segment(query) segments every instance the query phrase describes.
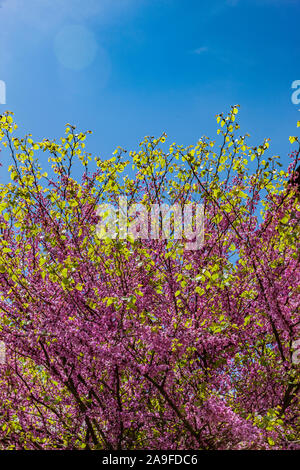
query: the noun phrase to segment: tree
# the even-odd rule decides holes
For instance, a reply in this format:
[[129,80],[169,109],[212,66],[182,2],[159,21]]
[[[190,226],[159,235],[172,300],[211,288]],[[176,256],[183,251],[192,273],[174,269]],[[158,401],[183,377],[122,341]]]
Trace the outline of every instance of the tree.
[[[0,119],[2,143],[11,156],[10,183],[1,186],[0,221],[0,339],[6,343],[6,363],[0,366],[0,445],[2,449],[242,449],[297,448],[299,368],[295,346],[299,333],[299,204],[295,188],[287,192],[284,187],[297,163],[299,149],[294,155],[288,173],[280,169],[276,157],[266,157],[269,140],[254,148],[247,145],[247,136],[236,136],[239,126],[236,121],[238,106],[233,106],[227,116],[217,115],[219,143],[203,136],[195,145],[186,148],[173,144],[166,149],[164,133],[160,138],[146,137],[138,150],[128,154],[119,147],[111,159],[92,158],[85,148],[86,133],[77,133],[73,126],[67,124],[65,136],[58,142],[46,139],[36,143],[30,134],[23,138],[15,137],[16,127],[11,113],[4,114]],[[149,211],[151,204],[203,204],[205,219],[204,245],[198,250],[185,250],[186,238],[178,239],[171,235],[169,239],[99,238],[96,228],[102,217],[96,214],[100,203],[110,203],[118,210],[119,196],[127,197],[128,205],[142,202]],[[48,154],[48,175],[42,167],[43,154]]]

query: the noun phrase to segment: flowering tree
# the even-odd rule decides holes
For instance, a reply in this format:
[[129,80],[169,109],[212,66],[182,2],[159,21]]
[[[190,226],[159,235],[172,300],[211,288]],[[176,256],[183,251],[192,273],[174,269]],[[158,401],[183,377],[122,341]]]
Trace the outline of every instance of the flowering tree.
[[[185,148],[173,144],[165,150],[165,135],[145,138],[138,151],[127,153],[119,147],[111,160],[93,159],[85,149],[86,133],[77,133],[73,126],[67,124],[65,136],[58,143],[47,139],[36,143],[30,134],[21,139],[14,136],[16,129],[11,113],[4,114],[0,119],[1,141],[13,160],[9,170],[12,182],[0,186],[0,339],[6,344],[6,362],[0,366],[0,449],[295,449],[299,443],[298,424],[299,359],[296,346],[299,335],[299,198],[296,184],[298,151],[294,153],[288,173],[280,169],[276,157],[265,157],[269,144],[268,139],[256,148],[247,145],[247,136],[237,136],[238,125],[236,119],[238,107],[234,106],[227,116],[218,115],[218,142],[203,136],[196,145]],[[203,246],[195,250],[185,249],[185,238],[177,239],[171,234],[169,239],[103,238],[97,236],[98,205],[109,202],[117,208],[119,196],[127,197],[128,206],[141,202],[148,210],[152,204],[203,204],[205,232]],[[40,163],[48,156],[47,174]]]

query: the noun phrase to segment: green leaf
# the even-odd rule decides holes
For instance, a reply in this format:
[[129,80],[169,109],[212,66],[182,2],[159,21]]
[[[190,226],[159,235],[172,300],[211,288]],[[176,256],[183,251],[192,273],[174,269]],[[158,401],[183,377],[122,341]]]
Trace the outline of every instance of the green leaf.
[[200,295],[204,295],[205,291],[204,289],[199,286],[198,285],[195,289],[195,292],[199,294]]
[[283,217],[280,221],[282,224],[286,224],[288,222],[289,218],[287,215]]

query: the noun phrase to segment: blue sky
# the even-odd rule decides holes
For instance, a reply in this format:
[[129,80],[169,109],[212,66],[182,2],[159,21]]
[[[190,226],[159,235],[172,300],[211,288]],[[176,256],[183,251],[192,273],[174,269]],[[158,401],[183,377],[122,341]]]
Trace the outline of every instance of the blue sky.
[[[293,149],[287,138],[297,132],[296,123],[300,118],[300,105],[291,103],[292,82],[300,78],[300,57],[299,26],[300,0],[44,0],[0,0],[0,80],[5,81],[7,89],[6,104],[0,104],[0,113],[7,109],[13,111],[21,133],[32,132],[36,139],[57,138],[64,133],[64,126],[68,121],[82,130],[92,129],[93,134],[90,138],[89,151],[107,158],[118,145],[128,149],[134,148],[145,135],[159,135],[165,131],[170,141],[185,145],[193,144],[204,134],[215,138],[216,126],[215,115],[238,103],[241,107],[240,113],[241,133],[250,132],[253,145],[259,144],[264,137],[271,137],[271,153],[280,155],[285,167],[288,163],[288,153]],[[1,180],[6,179],[2,169]],[[1,159],[6,158],[2,151]]]

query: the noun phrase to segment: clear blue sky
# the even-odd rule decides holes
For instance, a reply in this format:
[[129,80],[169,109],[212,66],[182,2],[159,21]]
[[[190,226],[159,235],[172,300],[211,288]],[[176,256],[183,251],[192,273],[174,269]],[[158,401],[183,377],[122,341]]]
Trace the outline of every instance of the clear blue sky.
[[300,51],[299,34],[300,0],[48,0],[0,0],[0,80],[5,81],[7,89],[6,104],[0,104],[0,113],[7,109],[13,111],[21,132],[31,132],[38,140],[44,137],[57,138],[64,132],[64,125],[68,122],[77,125],[80,130],[92,129],[89,148],[93,153],[107,158],[118,145],[128,149],[134,148],[145,135],[159,135],[165,130],[170,140],[185,145],[195,143],[203,133],[214,138],[216,129],[215,114],[227,111],[232,104],[240,104],[241,133],[250,132],[252,144],[259,144],[264,137],[271,137],[271,152],[280,156],[286,167],[291,146],[287,138],[297,132],[296,123],[300,118],[300,107],[291,102],[291,83],[300,78]]

